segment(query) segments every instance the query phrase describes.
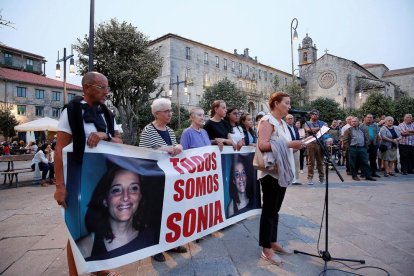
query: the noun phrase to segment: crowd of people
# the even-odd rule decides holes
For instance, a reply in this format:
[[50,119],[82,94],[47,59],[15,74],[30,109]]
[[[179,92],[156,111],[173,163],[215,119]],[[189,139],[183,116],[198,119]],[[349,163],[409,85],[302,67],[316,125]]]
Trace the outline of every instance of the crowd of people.
[[[269,113],[260,112],[257,116],[241,111],[239,107],[228,107],[223,100],[214,100],[209,111],[209,120],[205,121],[205,111],[198,107],[189,111],[190,126],[184,130],[178,142],[174,130],[169,127],[173,113],[170,99],[160,98],[152,102],[151,109],[154,119],[142,130],[138,146],[164,151],[173,157],[185,150],[214,145],[222,151],[224,146],[232,147],[235,152],[246,146],[270,156],[276,170],[257,169],[257,180],[262,192],[262,210],[259,233],[259,244],[262,248],[261,258],[272,264],[279,265],[282,261],[279,254],[291,254],[292,250],[282,246],[277,240],[279,213],[288,185],[300,183],[300,174],[304,174],[304,166],[307,166],[307,183],[313,186],[315,165],[320,183],[325,184],[324,158],[329,156],[338,165],[346,165],[346,171],[357,182],[361,177],[374,182],[382,170],[383,177],[396,176],[398,151],[402,174],[412,174],[414,161],[414,127],[411,114],[405,114],[403,122],[396,126],[392,117],[383,117],[375,121],[372,114],[365,115],[362,122],[355,116],[349,116],[344,123],[338,119],[332,121],[330,126],[319,119],[319,110],[312,110],[308,121],[303,121],[288,113],[291,107],[289,94],[275,91],[268,99]],[[113,115],[104,104],[109,90],[107,77],[97,72],[88,72],[82,79],[84,96],[73,99],[62,112],[59,122],[56,144],[42,144],[38,149],[30,148],[36,153],[32,163],[42,171],[42,184],[53,183],[57,186],[54,197],[61,207],[67,208],[67,192],[64,181],[62,151],[64,147],[73,142],[73,169],[81,169],[85,147],[95,148],[101,140],[116,143],[123,143]],[[88,260],[99,259],[103,256],[114,256],[131,241],[145,237],[143,227],[139,222],[139,211],[146,200],[142,190],[141,176],[124,168],[115,166],[100,180],[89,204],[88,217],[96,217],[100,211],[110,215],[97,224],[93,223],[87,226],[90,234],[80,238],[77,243],[84,257]],[[253,202],[248,187],[246,163],[235,160],[229,179],[229,204],[225,207],[229,218],[243,211]],[[67,248],[69,275],[78,275],[69,241]],[[313,142],[306,142],[307,138],[316,135],[326,125],[330,130]],[[156,261],[166,261],[162,252],[153,256]],[[180,246],[170,251],[181,253],[188,251],[185,247]],[[122,206],[127,212],[120,214],[114,206]],[[100,271],[94,275],[108,275],[108,271]],[[3,145],[3,151],[7,153],[7,145]]]

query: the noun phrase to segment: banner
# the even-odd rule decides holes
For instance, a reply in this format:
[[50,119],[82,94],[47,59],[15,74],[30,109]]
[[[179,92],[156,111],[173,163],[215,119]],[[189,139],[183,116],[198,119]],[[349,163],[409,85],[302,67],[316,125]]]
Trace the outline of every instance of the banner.
[[68,229],[73,252],[79,273],[115,268],[193,241],[251,216],[261,212],[261,198],[255,170],[252,165],[254,154],[254,147],[243,147],[241,151],[235,153],[231,147],[225,147],[221,153],[216,146],[211,146],[188,150],[173,157],[162,151],[104,142],[100,142],[95,149],[86,148],[82,166],[73,160],[72,145],[67,146],[63,152],[65,178],[68,208],[64,210],[64,216]]

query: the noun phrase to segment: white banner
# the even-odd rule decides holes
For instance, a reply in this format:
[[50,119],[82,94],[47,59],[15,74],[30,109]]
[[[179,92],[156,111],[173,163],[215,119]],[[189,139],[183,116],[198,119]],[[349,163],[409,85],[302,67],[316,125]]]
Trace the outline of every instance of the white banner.
[[242,220],[261,211],[260,189],[256,178],[256,172],[252,165],[254,147],[244,147],[238,152],[227,146],[221,153],[216,146],[211,146],[188,150],[179,155],[172,157],[165,152],[118,144],[102,142],[95,149],[87,148],[81,165],[73,161],[72,144],[64,149],[64,165],[68,207],[64,212],[65,221],[67,225],[78,271],[82,273],[115,268],[156,254],[187,243]]

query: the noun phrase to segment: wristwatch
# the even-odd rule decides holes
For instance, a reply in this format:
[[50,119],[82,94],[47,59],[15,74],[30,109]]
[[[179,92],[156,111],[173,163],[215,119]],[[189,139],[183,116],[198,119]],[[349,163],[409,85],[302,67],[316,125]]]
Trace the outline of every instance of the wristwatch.
[[109,141],[108,142],[112,140],[112,136],[108,131],[107,135],[107,139],[106,137],[105,141]]

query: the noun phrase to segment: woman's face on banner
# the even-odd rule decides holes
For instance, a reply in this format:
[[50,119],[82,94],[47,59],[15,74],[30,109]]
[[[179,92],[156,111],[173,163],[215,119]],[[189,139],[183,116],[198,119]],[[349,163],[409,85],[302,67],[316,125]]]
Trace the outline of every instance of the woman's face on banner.
[[117,221],[121,222],[130,220],[133,216],[137,209],[142,196],[140,187],[140,183],[139,176],[132,172],[125,170],[121,170],[116,173],[111,185],[106,202],[105,206],[107,206],[111,218]]
[[234,183],[239,193],[245,193],[246,191],[246,172],[242,163],[237,163],[234,168]]

